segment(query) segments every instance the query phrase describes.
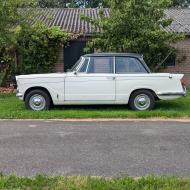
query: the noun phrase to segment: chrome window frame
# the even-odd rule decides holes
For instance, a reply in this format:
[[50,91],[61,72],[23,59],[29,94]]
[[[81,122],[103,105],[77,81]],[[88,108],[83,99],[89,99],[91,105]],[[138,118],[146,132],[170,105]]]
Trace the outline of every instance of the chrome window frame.
[[[80,63],[78,68],[77,71],[79,73],[87,73],[87,69],[89,64],[90,58],[91,57],[83,57],[82,55],[82,58],[81,63]],[[84,63],[86,59],[88,59],[87,68],[86,66],[86,71],[84,72],[80,72],[80,70],[84,64]]]

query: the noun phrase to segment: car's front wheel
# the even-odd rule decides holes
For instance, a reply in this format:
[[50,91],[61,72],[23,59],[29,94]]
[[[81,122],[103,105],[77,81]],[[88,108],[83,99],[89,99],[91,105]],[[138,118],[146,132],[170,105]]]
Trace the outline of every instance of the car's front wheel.
[[150,110],[154,108],[155,106],[155,98],[152,92],[151,92],[147,90],[139,90],[132,93],[132,94],[129,101],[129,105],[131,109],[141,111]]
[[51,100],[49,96],[45,91],[41,90],[34,90],[32,91],[31,91],[26,95],[25,100],[25,104],[26,108],[34,111],[39,111],[48,110],[50,106],[51,102]]

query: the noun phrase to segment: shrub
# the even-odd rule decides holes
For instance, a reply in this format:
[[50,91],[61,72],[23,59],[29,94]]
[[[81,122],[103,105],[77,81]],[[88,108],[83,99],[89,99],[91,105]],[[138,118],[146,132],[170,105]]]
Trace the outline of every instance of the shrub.
[[51,72],[53,70],[54,66],[57,61],[58,57],[58,50],[59,46],[66,44],[70,39],[71,35],[63,31],[58,27],[53,27],[49,28],[44,25],[40,24],[36,24],[38,25],[21,27],[17,28],[17,48],[20,56],[20,62],[18,65],[17,72],[18,74],[39,73]]

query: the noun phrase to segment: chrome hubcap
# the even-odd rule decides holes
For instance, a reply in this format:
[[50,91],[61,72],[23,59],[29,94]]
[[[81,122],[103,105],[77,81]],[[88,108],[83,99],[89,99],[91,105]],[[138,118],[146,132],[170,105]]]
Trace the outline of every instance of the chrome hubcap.
[[151,102],[149,96],[145,94],[141,94],[137,96],[134,101],[135,107],[139,110],[147,110],[150,106]]
[[32,96],[31,97],[29,101],[29,104],[32,110],[39,111],[44,110],[45,106],[46,106],[46,102],[44,97],[40,95],[36,94]]

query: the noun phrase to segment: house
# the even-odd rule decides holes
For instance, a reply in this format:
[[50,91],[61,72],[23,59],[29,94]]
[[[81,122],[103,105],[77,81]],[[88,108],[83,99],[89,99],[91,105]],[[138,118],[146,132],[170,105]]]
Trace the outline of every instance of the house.
[[[94,18],[99,18],[99,9],[72,9],[68,8],[64,9],[58,8],[54,9],[45,9],[44,14],[39,17],[39,19],[46,23],[49,27],[54,26],[60,26],[64,31],[75,34],[79,36],[77,39],[70,42],[68,47],[63,47],[59,49],[59,59],[55,67],[55,72],[61,72],[65,71],[73,66],[80,56],[84,54],[83,49],[85,46],[87,41],[91,38],[93,30],[94,29],[92,25],[81,19],[81,14]],[[190,9],[184,9],[172,8],[165,10],[166,16],[173,18],[173,22],[166,30],[169,32],[184,33],[186,37],[183,41],[181,41],[174,45],[178,49],[177,57],[172,58],[167,61],[167,64],[163,72],[180,73],[185,73],[185,79],[190,87]],[[109,16],[109,9],[105,8],[104,12],[106,16]],[[53,19],[49,19],[50,16]]]

